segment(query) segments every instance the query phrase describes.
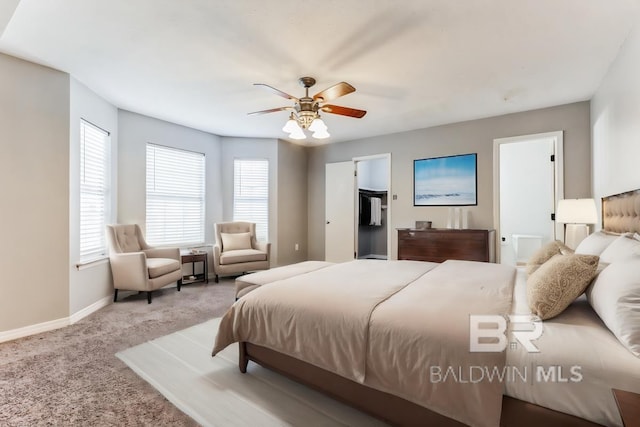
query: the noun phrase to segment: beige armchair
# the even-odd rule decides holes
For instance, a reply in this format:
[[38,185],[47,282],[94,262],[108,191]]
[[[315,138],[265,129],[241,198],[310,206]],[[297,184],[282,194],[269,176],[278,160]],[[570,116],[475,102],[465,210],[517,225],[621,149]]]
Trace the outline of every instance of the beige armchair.
[[146,242],[138,224],[129,225],[107,225],[107,237],[109,244],[109,254],[114,286],[114,302],[116,302],[119,289],[128,290],[146,291],[148,304],[152,302],[152,291],[177,281],[177,288],[179,292],[182,284],[182,271],[179,248],[158,248],[150,247]]
[[269,269],[270,265],[270,243],[256,241],[255,223],[247,222],[224,222],[215,224],[216,242],[214,246],[213,256],[214,262],[215,281],[218,282],[220,275],[232,275],[252,271]]

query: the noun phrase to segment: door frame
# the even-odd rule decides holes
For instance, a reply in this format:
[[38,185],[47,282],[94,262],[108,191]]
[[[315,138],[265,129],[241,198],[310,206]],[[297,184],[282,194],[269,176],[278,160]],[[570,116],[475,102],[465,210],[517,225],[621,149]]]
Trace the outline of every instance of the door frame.
[[[392,258],[392,214],[392,170],[391,153],[382,153],[373,155],[354,157],[352,159],[354,167],[354,175],[357,170],[357,163],[363,161],[381,159],[387,159],[387,167],[388,171],[387,184],[387,213],[386,217],[387,225],[387,261]],[[358,216],[359,212],[356,208],[354,219],[354,228],[355,230],[354,237],[355,259],[358,259]],[[358,191],[357,177],[354,181],[354,206],[358,207],[359,203],[358,197],[359,197]]]
[[[500,210],[500,146],[504,144],[524,142],[536,139],[552,138],[554,141],[554,153],[555,157],[554,166],[554,190],[555,194],[554,213],[557,208],[558,201],[564,198],[564,176],[563,135],[563,131],[549,132],[494,139],[493,144],[493,211],[494,227],[496,231],[496,259],[499,264],[501,257]],[[554,229],[555,233],[554,239],[564,240],[563,226],[556,221]]]

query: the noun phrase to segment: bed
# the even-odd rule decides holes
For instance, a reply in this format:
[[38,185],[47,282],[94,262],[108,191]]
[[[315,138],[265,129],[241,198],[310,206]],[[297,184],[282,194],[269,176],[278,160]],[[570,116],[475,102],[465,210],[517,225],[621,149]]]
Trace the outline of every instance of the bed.
[[[503,316],[528,313],[526,298],[526,275],[512,267],[495,264],[451,260],[440,264],[412,261],[357,260],[328,267],[321,270],[263,285],[237,301],[221,320],[213,355],[235,341],[240,345],[240,371],[246,372],[247,362],[252,361],[288,376],[396,425],[469,425],[486,426],[561,425],[565,426],[622,425],[611,391],[613,387],[640,393],[640,362],[640,358],[622,345],[615,325],[605,324],[592,309],[593,301],[581,296],[560,315],[544,323],[544,333],[537,342],[541,352],[529,354],[511,334],[505,339],[509,344],[505,351],[470,351],[470,316]],[[603,230],[615,223],[615,233],[640,232],[640,220],[628,218],[633,211],[640,218],[640,193],[635,191],[603,199]],[[495,381],[482,367],[513,373],[511,380]],[[543,381],[536,381],[533,375],[539,365],[543,367]],[[531,370],[524,380],[521,374],[525,367]],[[601,291],[588,291],[589,299]]]

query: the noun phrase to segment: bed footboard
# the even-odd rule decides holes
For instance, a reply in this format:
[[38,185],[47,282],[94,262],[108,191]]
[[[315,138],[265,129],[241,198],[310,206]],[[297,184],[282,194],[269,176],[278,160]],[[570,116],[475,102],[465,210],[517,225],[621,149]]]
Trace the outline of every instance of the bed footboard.
[[[464,426],[464,424],[401,398],[369,387],[289,356],[261,346],[245,342],[240,342],[239,368],[241,372],[246,373],[248,362],[251,361],[328,395],[336,399],[393,425],[412,426],[434,425],[441,426]],[[506,396],[503,396],[501,427],[536,427],[540,425],[570,427],[595,427],[599,425],[589,421]]]

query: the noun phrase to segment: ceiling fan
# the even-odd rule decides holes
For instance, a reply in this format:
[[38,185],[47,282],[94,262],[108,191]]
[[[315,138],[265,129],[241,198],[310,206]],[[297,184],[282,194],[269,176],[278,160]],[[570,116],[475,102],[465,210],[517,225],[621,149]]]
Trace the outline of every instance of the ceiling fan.
[[321,139],[329,137],[326,126],[320,117],[319,111],[357,118],[362,118],[367,111],[324,103],[356,91],[353,86],[345,82],[338,83],[310,97],[309,88],[315,85],[316,81],[313,77],[300,77],[299,82],[305,89],[305,96],[300,98],[295,97],[266,84],[260,83],[254,83],[254,85],[263,87],[280,96],[295,101],[294,105],[253,112],[247,114],[256,115],[282,111],[292,111],[283,131],[290,133],[291,139],[305,139],[304,129],[312,130],[314,138]]

